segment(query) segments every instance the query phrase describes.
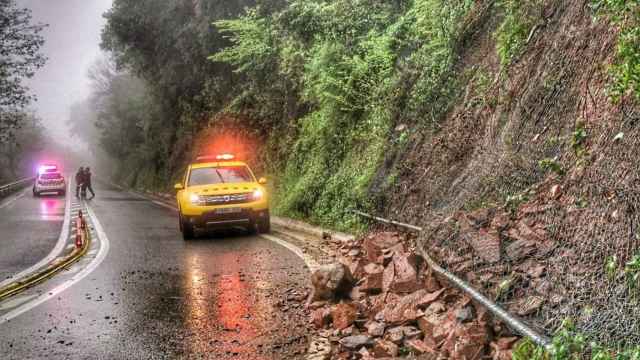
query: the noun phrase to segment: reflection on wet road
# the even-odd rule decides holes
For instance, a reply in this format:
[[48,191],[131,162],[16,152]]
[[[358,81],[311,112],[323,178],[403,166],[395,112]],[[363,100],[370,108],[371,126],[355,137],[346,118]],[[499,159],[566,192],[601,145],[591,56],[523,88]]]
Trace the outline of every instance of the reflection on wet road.
[[170,211],[110,188],[97,187],[98,196],[90,203],[110,239],[110,250],[104,262],[89,276],[64,292],[58,297],[5,324],[0,325],[0,354],[7,354],[9,359],[38,358],[91,358],[118,359],[183,358],[206,359],[269,359],[302,358],[308,343],[306,336],[307,321],[300,301],[292,299],[291,294],[301,294],[308,275],[302,261],[289,251],[269,241],[237,231],[215,234],[189,242],[183,241],[177,228],[176,215]]
[[59,236],[64,216],[65,204],[65,198],[60,196],[53,196],[33,197],[29,189],[25,189],[14,201],[8,202],[6,206],[0,206],[0,282],[21,271],[35,264],[46,256],[54,248]]

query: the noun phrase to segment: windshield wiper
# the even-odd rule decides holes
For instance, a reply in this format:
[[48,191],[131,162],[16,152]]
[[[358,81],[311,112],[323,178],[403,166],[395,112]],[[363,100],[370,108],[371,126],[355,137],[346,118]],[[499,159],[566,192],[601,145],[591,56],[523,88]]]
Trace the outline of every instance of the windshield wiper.
[[219,169],[215,168],[214,169],[216,172],[221,182],[221,183],[225,183],[225,182],[221,174],[218,170]]

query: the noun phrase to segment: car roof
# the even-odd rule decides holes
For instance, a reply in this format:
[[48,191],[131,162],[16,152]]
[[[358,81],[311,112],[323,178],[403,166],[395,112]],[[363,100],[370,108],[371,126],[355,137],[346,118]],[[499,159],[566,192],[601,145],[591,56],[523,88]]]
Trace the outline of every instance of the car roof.
[[199,168],[218,167],[231,166],[247,166],[246,163],[239,161],[222,161],[220,162],[202,162],[192,163],[190,166],[192,169]]

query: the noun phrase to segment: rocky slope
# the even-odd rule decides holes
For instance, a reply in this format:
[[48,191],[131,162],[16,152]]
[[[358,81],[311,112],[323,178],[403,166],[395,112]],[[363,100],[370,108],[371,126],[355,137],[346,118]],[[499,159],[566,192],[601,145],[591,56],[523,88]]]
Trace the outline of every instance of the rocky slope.
[[540,330],[551,334],[567,316],[576,321],[577,328],[591,339],[607,344],[637,344],[640,340],[639,309],[635,306],[636,284],[627,280],[636,273],[629,265],[640,250],[637,204],[640,193],[640,179],[638,175],[640,133],[637,125],[640,109],[630,97],[613,106],[606,92],[609,80],[607,69],[615,54],[616,30],[595,19],[589,1],[543,1],[540,5],[523,52],[508,68],[501,66],[495,39],[496,26],[500,21],[498,12],[489,12],[483,27],[473,34],[461,55],[458,74],[472,73],[462,97],[458,98],[438,130],[428,132],[416,125],[402,124],[396,130],[409,132],[411,138],[406,152],[389,156],[378,178],[396,172],[398,181],[380,202],[379,211],[392,218],[423,226],[426,230],[419,240],[444,265],[467,279],[513,312],[525,317]]

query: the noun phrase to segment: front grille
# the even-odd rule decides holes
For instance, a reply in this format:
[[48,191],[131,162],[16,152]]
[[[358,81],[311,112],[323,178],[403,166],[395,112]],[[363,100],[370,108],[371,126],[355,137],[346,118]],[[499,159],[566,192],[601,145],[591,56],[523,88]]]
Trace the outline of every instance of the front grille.
[[201,195],[201,199],[203,199],[205,205],[209,206],[216,205],[226,205],[246,203],[252,201],[251,197],[252,193],[242,193],[240,194],[216,195]]

